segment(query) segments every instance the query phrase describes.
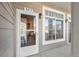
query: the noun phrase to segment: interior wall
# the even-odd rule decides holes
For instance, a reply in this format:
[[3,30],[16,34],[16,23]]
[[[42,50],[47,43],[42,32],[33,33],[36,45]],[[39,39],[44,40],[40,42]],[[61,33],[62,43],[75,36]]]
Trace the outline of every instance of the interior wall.
[[[63,46],[66,44],[66,41],[64,41],[56,43],[46,45],[42,45],[42,19],[38,19],[39,21],[39,25],[40,23],[39,28],[39,44],[40,44],[39,48],[40,52],[47,51],[45,50],[53,49],[58,47]],[[25,7],[33,8],[35,11],[39,13],[42,12],[42,5],[38,4],[33,3],[35,4],[31,3],[15,3],[14,6],[15,4],[15,9],[19,8],[17,9],[23,9]]]
[[15,30],[15,15],[13,3],[1,2],[0,3],[0,57],[9,57],[14,56],[14,45],[15,41],[14,43],[15,37],[14,38],[15,34],[14,36]]

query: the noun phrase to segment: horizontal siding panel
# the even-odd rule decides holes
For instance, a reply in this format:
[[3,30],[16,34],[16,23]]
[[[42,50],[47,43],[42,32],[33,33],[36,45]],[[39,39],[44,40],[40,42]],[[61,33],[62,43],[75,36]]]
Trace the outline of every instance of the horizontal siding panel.
[[14,3],[13,2],[9,2],[6,4],[8,4],[13,14],[13,16],[17,16],[15,14],[16,9],[15,11]]
[[0,15],[1,15],[7,19],[9,19],[7,20],[14,24],[13,18],[11,18],[10,14],[5,10],[1,3],[0,4]]
[[13,12],[12,14],[13,11],[11,5],[10,5],[7,3],[4,2],[2,3],[6,10],[10,15],[13,19]]
[[14,25],[9,22],[2,17],[0,15],[0,28],[3,28],[14,29]]
[[12,9],[14,8],[13,3],[7,2],[0,2],[0,57],[9,57],[14,56],[14,46],[15,42],[14,44],[15,38],[15,22],[16,24],[15,20],[15,16],[17,16],[13,14],[15,14],[15,11]]
[[14,36],[13,38],[14,34],[13,36],[13,30],[0,29],[0,56],[3,57],[4,57],[8,56],[6,57],[11,56],[13,55],[13,44]]

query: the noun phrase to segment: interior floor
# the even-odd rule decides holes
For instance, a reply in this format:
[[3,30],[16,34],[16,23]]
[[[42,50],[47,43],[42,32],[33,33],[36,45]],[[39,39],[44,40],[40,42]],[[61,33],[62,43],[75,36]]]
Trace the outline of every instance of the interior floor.
[[71,45],[69,45],[71,44],[67,45],[53,49],[46,51],[38,53],[39,54],[32,55],[29,57],[71,57]]

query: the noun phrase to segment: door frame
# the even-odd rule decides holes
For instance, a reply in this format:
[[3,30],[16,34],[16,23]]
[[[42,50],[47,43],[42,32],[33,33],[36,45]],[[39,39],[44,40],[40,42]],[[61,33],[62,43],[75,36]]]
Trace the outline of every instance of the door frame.
[[[20,24],[21,18],[21,14],[31,15],[36,16],[36,25],[37,25],[35,29],[36,29],[36,43],[37,49],[35,53],[34,54],[38,53],[39,51],[39,30],[38,32],[39,28],[38,23],[39,25],[38,18],[38,13],[32,12],[26,10],[16,9],[16,55],[17,57],[21,57],[20,54],[20,50],[21,46],[20,43],[21,45],[20,36]],[[31,53],[31,55],[32,55],[32,54]]]

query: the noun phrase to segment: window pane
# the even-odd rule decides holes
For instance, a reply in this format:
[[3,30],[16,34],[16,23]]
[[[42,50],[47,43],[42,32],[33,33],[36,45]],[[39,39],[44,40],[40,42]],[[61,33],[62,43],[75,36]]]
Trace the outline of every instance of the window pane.
[[46,41],[51,40],[55,40],[55,20],[54,19],[46,18],[45,21],[45,39]]
[[49,34],[48,27],[48,18],[46,18],[45,21],[44,25],[45,23],[45,40],[48,40],[49,39],[48,34]]
[[56,39],[62,39],[63,37],[63,21],[61,20],[56,20]]

